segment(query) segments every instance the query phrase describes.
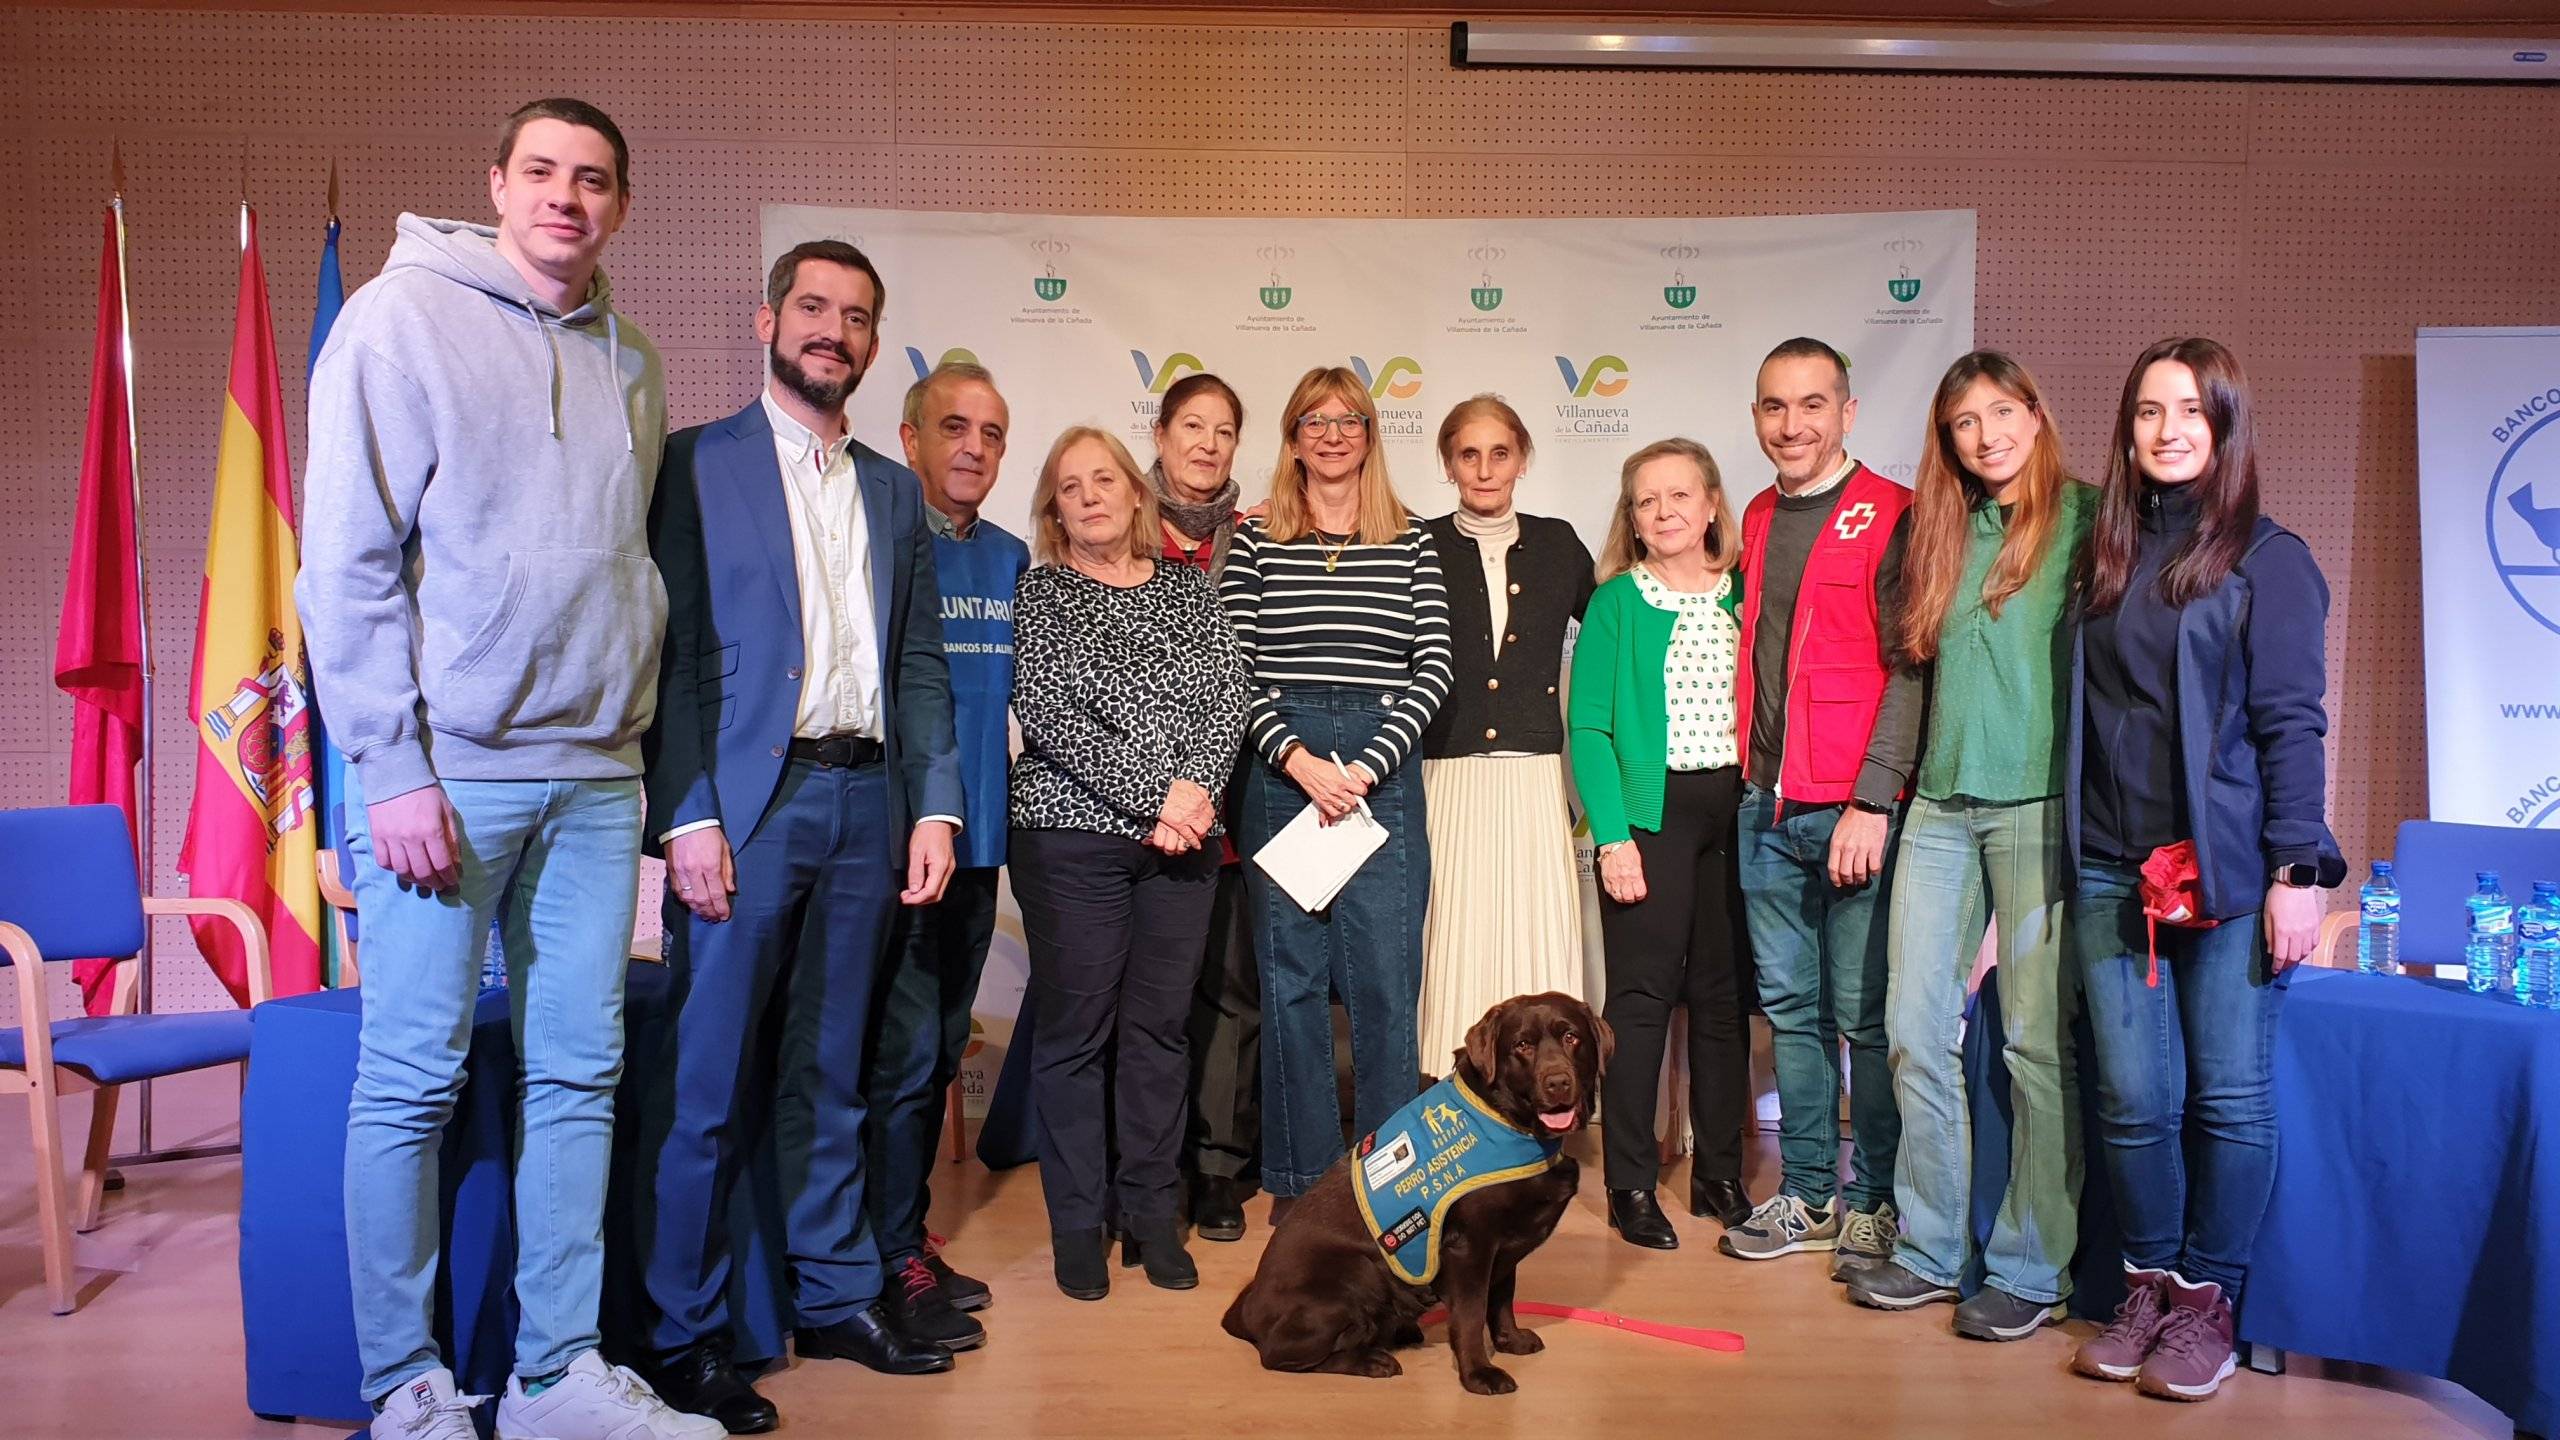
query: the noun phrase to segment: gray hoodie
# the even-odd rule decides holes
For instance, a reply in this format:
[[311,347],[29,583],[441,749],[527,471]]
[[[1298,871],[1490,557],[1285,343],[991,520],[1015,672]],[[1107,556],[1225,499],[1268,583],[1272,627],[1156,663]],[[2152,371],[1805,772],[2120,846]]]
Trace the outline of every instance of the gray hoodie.
[[312,373],[302,567],[296,593],[318,699],[331,735],[351,757],[368,804],[445,780],[609,779],[639,774],[639,741],[653,714],[666,595],[650,556],[646,520],[666,433],[660,357],[636,327],[615,317],[601,272],[582,305],[564,315],[536,298],[483,225],[402,215],[385,271],[348,300]]

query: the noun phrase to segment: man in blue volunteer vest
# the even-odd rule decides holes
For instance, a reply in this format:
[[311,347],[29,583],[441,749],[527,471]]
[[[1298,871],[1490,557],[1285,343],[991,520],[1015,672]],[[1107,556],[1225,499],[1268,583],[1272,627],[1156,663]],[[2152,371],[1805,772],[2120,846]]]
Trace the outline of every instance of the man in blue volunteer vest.
[[959,1351],[984,1343],[985,1329],[967,1313],[993,1303],[988,1286],[946,1265],[926,1227],[930,1176],[943,1135],[944,1101],[970,1037],[972,1008],[994,930],[999,872],[1006,858],[1010,698],[1015,670],[1012,608],[1016,582],[1031,563],[1026,543],[978,513],[996,481],[1009,430],[1009,411],[988,370],[975,363],[948,360],[909,388],[899,431],[906,458],[922,485],[936,568],[965,804],[954,875],[940,902],[902,913],[866,1086],[872,1183],[866,1198],[887,1271],[884,1299],[901,1331]]

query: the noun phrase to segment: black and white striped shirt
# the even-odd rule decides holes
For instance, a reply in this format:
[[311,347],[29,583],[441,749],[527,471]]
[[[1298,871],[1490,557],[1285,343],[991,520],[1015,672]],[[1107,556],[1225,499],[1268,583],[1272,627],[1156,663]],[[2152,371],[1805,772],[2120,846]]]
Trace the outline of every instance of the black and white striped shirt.
[[1274,764],[1296,738],[1278,712],[1277,687],[1298,684],[1331,685],[1400,692],[1375,738],[1357,757],[1381,781],[1408,757],[1448,694],[1452,676],[1447,594],[1437,550],[1416,523],[1387,544],[1344,546],[1315,534],[1287,543],[1274,542],[1259,518],[1236,530],[1220,589],[1222,602],[1255,677],[1246,736],[1265,761]]

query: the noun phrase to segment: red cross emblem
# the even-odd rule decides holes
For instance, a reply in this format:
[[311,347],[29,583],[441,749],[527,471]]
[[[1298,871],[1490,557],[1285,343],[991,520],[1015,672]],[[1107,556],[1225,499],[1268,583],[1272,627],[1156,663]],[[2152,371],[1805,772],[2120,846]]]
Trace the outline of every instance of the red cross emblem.
[[1860,502],[1842,509],[1837,515],[1833,525],[1836,534],[1845,541],[1854,541],[1877,519],[1877,511],[1873,502]]

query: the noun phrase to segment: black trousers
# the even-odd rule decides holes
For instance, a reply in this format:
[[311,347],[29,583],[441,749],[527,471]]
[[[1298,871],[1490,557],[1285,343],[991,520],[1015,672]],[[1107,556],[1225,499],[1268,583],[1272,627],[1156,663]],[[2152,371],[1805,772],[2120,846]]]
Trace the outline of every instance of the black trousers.
[[1178,1162],[1187,1109],[1187,1024],[1217,888],[1218,854],[1212,849],[1172,857],[1133,840],[1082,831],[1016,829],[1010,838],[1015,892],[1021,908],[1038,1014],[1032,1059],[1042,1185],[1053,1230],[1099,1229],[1114,1214],[1123,1224],[1165,1219],[1176,1215]]
[[1260,1116],[1260,971],[1251,945],[1252,915],[1241,863],[1220,867],[1208,931],[1206,953],[1192,1001],[1189,1028],[1191,1098],[1187,1166],[1195,1174],[1229,1180],[1242,1180],[1257,1169]]
[[1662,831],[1630,830],[1645,873],[1646,898],[1629,906],[1601,896],[1607,982],[1603,1016],[1616,1034],[1616,1053],[1603,1082],[1605,1184],[1612,1189],[1652,1189],[1660,1169],[1654,1122],[1671,1011],[1686,1006],[1690,1111],[1696,1146],[1693,1174],[1704,1179],[1739,1179],[1749,1095],[1749,1046],[1740,978],[1748,956],[1737,870],[1736,823],[1741,787],[1739,766],[1667,774]]
[[947,1094],[969,1040],[972,1011],[995,926],[999,868],[979,867],[956,869],[941,900],[932,906],[900,907],[883,992],[874,1007],[875,1035],[865,1081],[870,1175],[865,1197],[884,1265],[892,1269],[924,1248],[930,1197],[929,1183],[943,1139]]

